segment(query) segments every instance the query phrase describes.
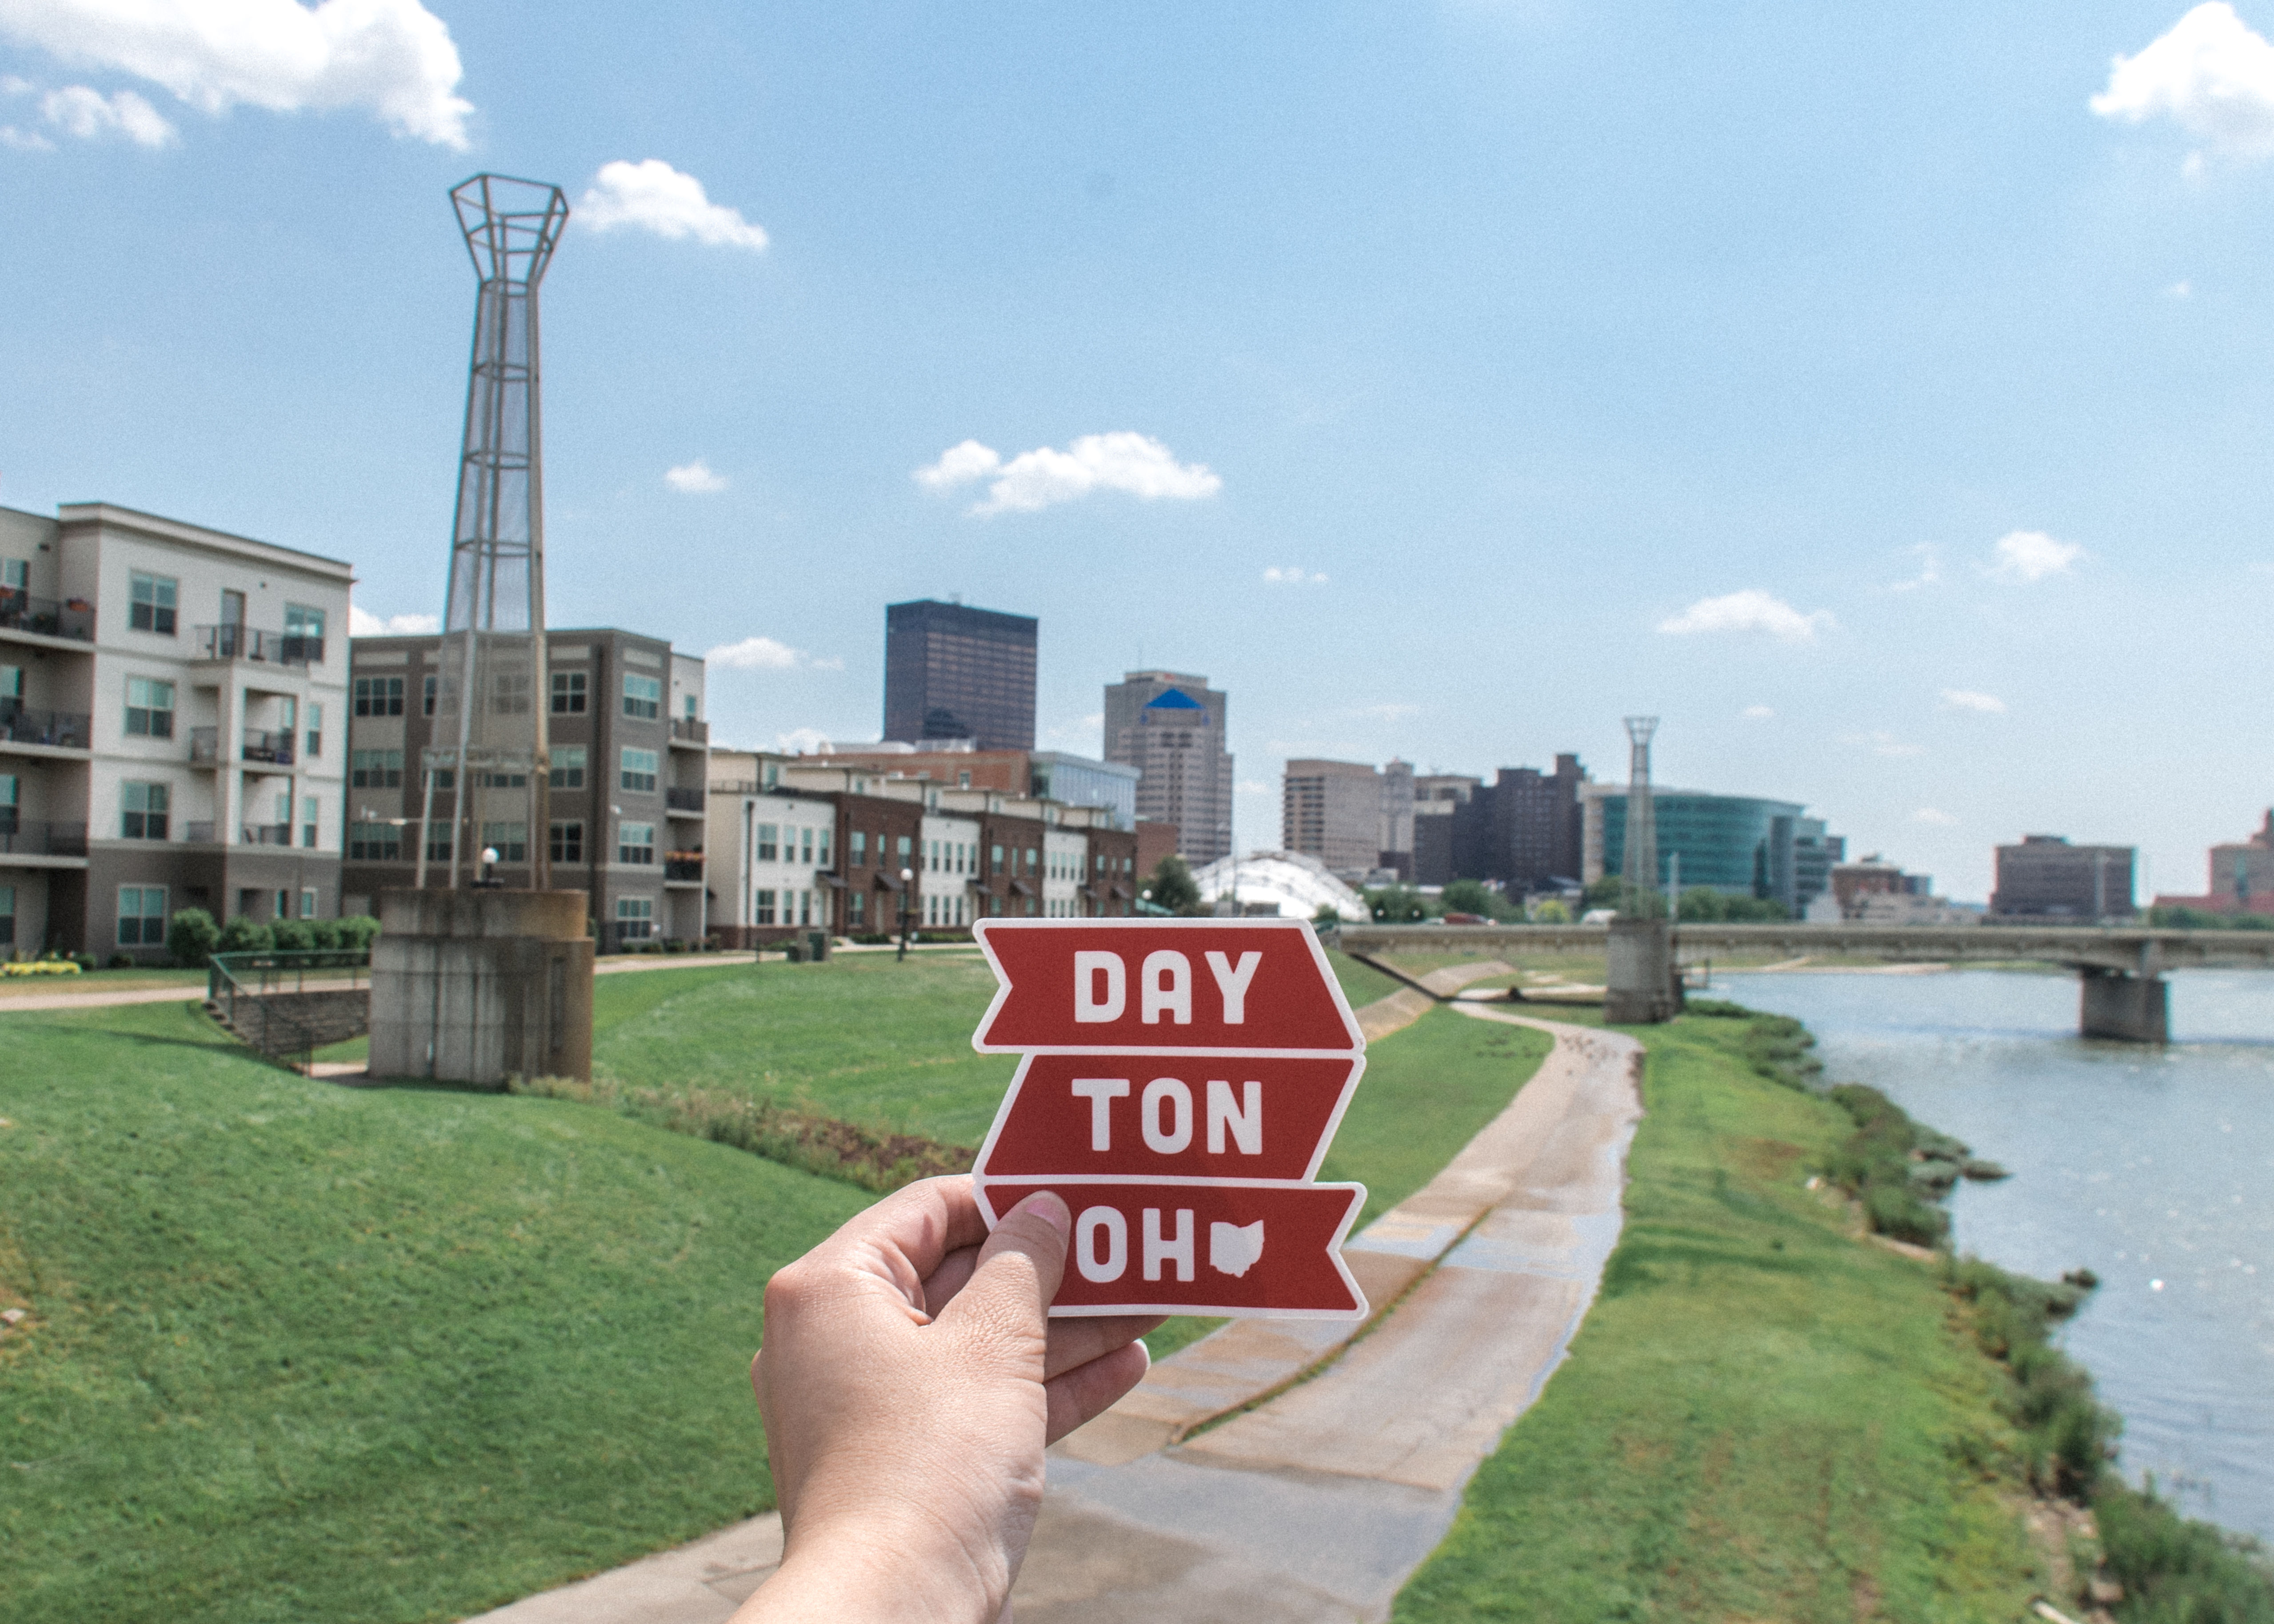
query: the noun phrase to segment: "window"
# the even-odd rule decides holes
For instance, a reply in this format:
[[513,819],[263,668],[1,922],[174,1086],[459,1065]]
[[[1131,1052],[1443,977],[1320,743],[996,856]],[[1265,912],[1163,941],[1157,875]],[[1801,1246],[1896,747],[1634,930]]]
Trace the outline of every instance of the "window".
[[[403,716],[405,678],[398,677],[355,678],[352,684],[352,714],[357,717]],[[428,714],[432,715],[430,678]]]
[[587,751],[584,746],[553,747],[550,752],[550,786],[554,788],[584,788],[585,782]]
[[0,885],[0,947],[12,948],[16,937],[15,929],[16,909],[14,885]]
[[452,826],[445,822],[428,824],[426,846],[426,859],[429,862],[451,861],[454,843]]
[[162,783],[128,782],[122,783],[122,838],[164,840],[169,837],[169,786]]
[[690,721],[696,719],[697,712],[697,696],[691,694],[683,695],[683,708],[685,718]]
[[355,750],[350,752],[350,786],[358,788],[400,787],[403,782],[403,751],[395,750]]
[[900,866],[903,868],[912,868],[913,843],[912,837],[902,835],[897,838],[897,853],[900,860]]
[[867,860],[865,846],[866,837],[865,831],[856,830],[850,832],[849,861],[852,867],[865,867]]
[[435,768],[429,771],[433,790],[439,792],[453,792],[455,787],[456,769]]
[[[170,636],[176,633],[177,580],[134,571],[130,577],[130,628]],[[158,893],[162,899],[162,889]]]
[[349,831],[348,858],[355,861],[395,861],[401,859],[401,831],[395,824],[374,823],[351,823]]
[[827,869],[832,864],[831,850],[832,831],[826,827],[818,831],[816,862],[818,867]]
[[174,683],[145,678],[128,679],[124,730],[127,735],[167,739],[173,737],[175,688]]
[[754,924],[771,925],[775,923],[776,892],[770,889],[761,889],[755,892],[753,912]]
[[646,939],[653,935],[653,900],[649,898],[620,898],[615,906],[619,936],[629,939]]
[[656,751],[626,747],[621,749],[620,763],[620,787],[625,790],[651,793],[657,788],[659,754]]
[[0,590],[22,591],[28,590],[28,560],[0,560]]
[[290,891],[281,888],[275,894],[274,918],[280,920],[290,918]]
[[849,923],[857,928],[865,922],[865,894],[859,891],[849,892]]
[[[0,664],[0,701],[20,700],[23,695],[23,672],[20,666]],[[10,707],[0,706],[0,710]]]
[[304,797],[302,801],[302,847],[313,850],[319,844],[319,831],[320,824],[320,799],[317,797]]
[[998,873],[1003,869],[1005,849],[1000,844],[992,844],[990,847],[990,874]]
[[493,788],[526,788],[528,776],[524,773],[477,771],[472,781],[477,787]]
[[319,892],[313,889],[304,889],[300,894],[300,918],[312,919],[317,916],[320,906]]
[[582,821],[555,821],[550,824],[548,846],[550,860],[555,864],[572,864],[584,862],[584,832]]
[[19,781],[15,774],[0,774],[0,833],[13,833],[18,826],[18,811],[19,804]]
[[771,823],[758,824],[756,831],[756,861],[771,862],[777,860],[778,849],[778,826]]
[[423,714],[430,718],[435,714],[437,699],[438,676],[429,675],[423,679]]
[[321,704],[311,702],[307,710],[306,756],[313,759],[320,756],[323,725],[323,711]]
[[1039,854],[1035,848],[1026,848],[1024,853],[1024,861],[1022,872],[1030,876],[1034,876],[1037,871]]
[[968,789],[971,787],[971,775],[968,771],[959,771],[958,778],[958,788]]
[[516,822],[486,822],[482,824],[482,844],[485,851],[493,850],[498,853],[497,861],[511,864],[522,863],[527,861],[527,823]]
[[166,888],[162,886],[121,887],[118,893],[117,941],[120,946],[162,945],[166,931]]
[[626,822],[619,824],[619,863],[649,866],[654,862],[654,824]]
[[799,860],[802,865],[811,866],[815,861],[814,831],[809,828],[800,831],[801,856]]
[[320,662],[323,658],[326,617],[322,609],[287,603],[284,611],[284,631],[288,658],[297,657],[312,662]]
[[553,714],[584,714],[587,708],[587,676],[584,673],[555,672],[550,677],[551,697],[550,707]]
[[502,716],[516,716],[528,714],[531,708],[531,674],[527,670],[508,669],[493,672],[491,698],[491,713]]
[[628,673],[623,678],[622,713],[628,717],[654,720],[659,716],[662,688],[659,679]]

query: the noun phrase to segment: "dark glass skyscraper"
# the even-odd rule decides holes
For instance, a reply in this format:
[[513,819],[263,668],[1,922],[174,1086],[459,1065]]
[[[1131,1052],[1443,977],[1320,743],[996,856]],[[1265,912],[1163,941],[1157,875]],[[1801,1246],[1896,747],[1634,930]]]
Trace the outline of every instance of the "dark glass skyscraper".
[[1035,741],[1036,619],[927,599],[887,605],[884,739],[910,743],[969,738],[976,749],[1033,749]]

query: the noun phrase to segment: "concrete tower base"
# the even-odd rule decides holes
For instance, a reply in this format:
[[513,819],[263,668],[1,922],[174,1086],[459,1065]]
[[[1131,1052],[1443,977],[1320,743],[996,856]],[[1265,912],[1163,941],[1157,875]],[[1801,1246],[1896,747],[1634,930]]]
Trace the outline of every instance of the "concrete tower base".
[[419,1078],[501,1087],[511,1076],[591,1077],[594,945],[585,931],[587,896],[581,891],[395,890],[380,893],[380,934],[373,945],[370,1066],[372,1076]]
[[2160,1044],[2168,1041],[2168,984],[2158,976],[2129,974],[2087,969],[2081,976],[2080,1030],[2082,1036]]
[[1683,1001],[1683,990],[1675,971],[1669,921],[1655,919],[1618,919],[1608,925],[1606,1022],[1613,1024],[1650,1024],[1669,1020],[1681,1011]]

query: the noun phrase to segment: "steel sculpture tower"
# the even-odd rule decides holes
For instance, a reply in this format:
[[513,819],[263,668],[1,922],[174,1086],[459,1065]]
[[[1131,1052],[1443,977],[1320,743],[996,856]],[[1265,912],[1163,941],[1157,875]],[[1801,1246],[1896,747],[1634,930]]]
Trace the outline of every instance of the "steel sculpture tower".
[[1622,911],[1655,917],[1658,888],[1658,850],[1650,768],[1651,742],[1660,718],[1653,717],[1627,717],[1623,722],[1630,741],[1630,774],[1624,828],[1623,875],[1625,892]]
[[[545,635],[538,289],[569,214],[557,186],[484,173],[462,183],[450,194],[478,282],[438,689],[433,705],[416,884],[424,888],[428,859],[448,857],[450,887],[459,885],[462,861],[477,880],[485,876],[479,853],[495,846],[502,867],[525,868],[530,889],[549,890],[547,680]],[[438,787],[449,796],[447,852],[435,816]]]

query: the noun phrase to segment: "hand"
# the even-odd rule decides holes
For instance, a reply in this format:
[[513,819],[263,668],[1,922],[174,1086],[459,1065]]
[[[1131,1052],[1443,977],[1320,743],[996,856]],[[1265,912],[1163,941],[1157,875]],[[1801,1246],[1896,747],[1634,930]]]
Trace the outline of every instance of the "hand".
[[794,1619],[993,1620],[1004,1612],[1041,1504],[1046,1446],[1103,1410],[1136,1384],[1148,1366],[1140,1336],[1162,1322],[1158,1317],[1046,1320],[1065,1266],[1072,1214],[1056,1194],[1032,1195],[988,1234],[966,1177],[925,1180],[877,1203],[772,1279],[766,1289],[764,1343],[752,1368],[787,1536],[783,1566],[735,1616],[734,1624]]

